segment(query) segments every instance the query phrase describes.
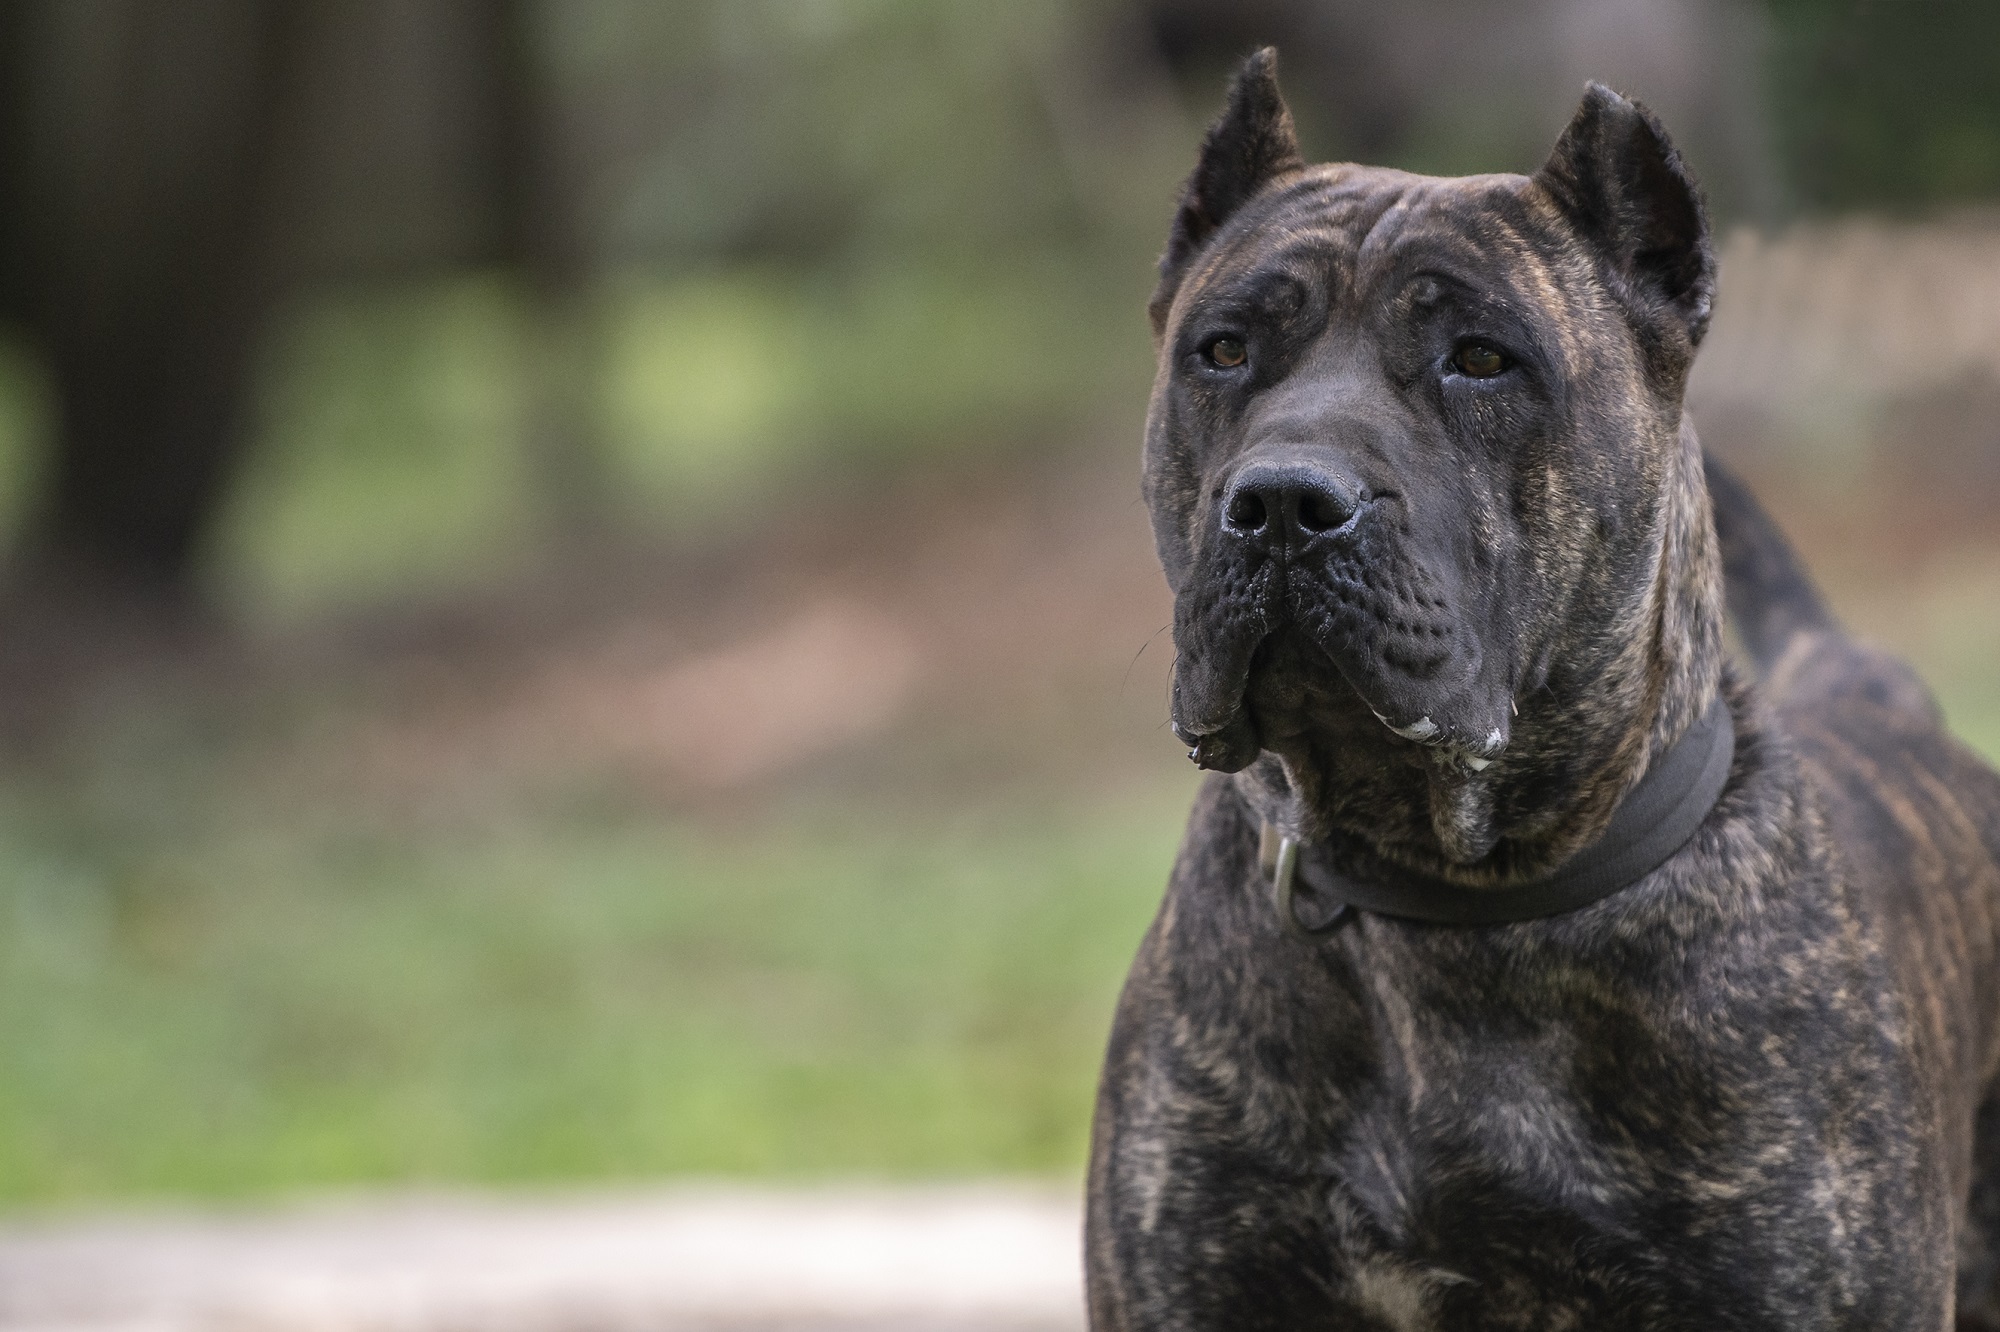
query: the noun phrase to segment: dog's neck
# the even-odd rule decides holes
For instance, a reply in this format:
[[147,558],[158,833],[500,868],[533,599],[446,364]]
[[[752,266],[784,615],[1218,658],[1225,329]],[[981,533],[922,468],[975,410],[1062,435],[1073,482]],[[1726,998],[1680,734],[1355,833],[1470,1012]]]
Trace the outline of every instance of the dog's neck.
[[[1572,752],[1588,764],[1567,813],[1541,840],[1539,860],[1557,861],[1596,838],[1610,821],[1619,801],[1709,708],[1722,684],[1724,604],[1721,564],[1704,477],[1700,444],[1690,423],[1682,416],[1674,446],[1666,451],[1655,540],[1656,560],[1653,580],[1613,633],[1621,644],[1599,684],[1580,691],[1578,712],[1600,714],[1605,722],[1579,728]],[[1560,748],[1565,741],[1541,736],[1542,747]]]
[[[1618,666],[1626,699],[1623,729],[1631,740],[1602,771],[1603,783],[1621,794],[1707,710],[1722,682],[1724,598],[1720,557],[1704,475],[1701,446],[1691,423],[1683,415],[1662,488],[1656,577],[1629,624],[1619,626],[1627,642]],[[1612,697],[1605,703],[1616,710],[1624,700]]]

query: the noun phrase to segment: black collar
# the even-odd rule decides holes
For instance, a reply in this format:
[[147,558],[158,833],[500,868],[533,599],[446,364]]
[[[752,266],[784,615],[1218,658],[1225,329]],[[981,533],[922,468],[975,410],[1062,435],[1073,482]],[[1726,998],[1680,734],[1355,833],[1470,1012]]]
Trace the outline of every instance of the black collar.
[[[1727,702],[1718,694],[1710,708],[1662,755],[1623,798],[1603,834],[1545,878],[1494,890],[1469,888],[1414,871],[1382,866],[1364,878],[1341,872],[1323,847],[1304,846],[1264,824],[1262,854],[1278,912],[1289,929],[1313,936],[1330,930],[1359,910],[1426,923],[1469,926],[1515,922],[1569,912],[1596,902],[1637,882],[1681,849],[1712,810],[1727,780],[1734,756],[1734,724]],[[1299,885],[1322,903],[1317,925],[1300,918]]]

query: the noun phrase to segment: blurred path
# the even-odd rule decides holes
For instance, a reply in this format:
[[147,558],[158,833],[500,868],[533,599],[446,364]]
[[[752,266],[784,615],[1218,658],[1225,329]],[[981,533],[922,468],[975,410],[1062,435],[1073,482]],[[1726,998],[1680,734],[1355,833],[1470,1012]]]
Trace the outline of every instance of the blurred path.
[[0,1328],[8,1332],[582,1332],[1067,1332],[1081,1328],[1079,1190],[993,1185],[950,1189],[781,1191],[722,1189],[525,1200],[434,1198],[353,1201],[259,1212],[15,1223],[0,1227]]

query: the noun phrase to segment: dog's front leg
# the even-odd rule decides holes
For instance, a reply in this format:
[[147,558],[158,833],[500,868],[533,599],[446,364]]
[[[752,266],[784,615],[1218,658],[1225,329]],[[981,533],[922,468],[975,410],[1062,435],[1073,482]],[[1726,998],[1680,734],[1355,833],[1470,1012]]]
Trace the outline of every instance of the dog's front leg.
[[1343,1312],[1334,1292],[1344,1283],[1326,1229],[1326,1181],[1285,1176],[1241,1142],[1239,1108],[1216,1096],[1206,1077],[1161,1050],[1165,1034],[1139,1023],[1118,1024],[1097,1105],[1085,1243],[1092,1332],[1280,1332],[1371,1326]]

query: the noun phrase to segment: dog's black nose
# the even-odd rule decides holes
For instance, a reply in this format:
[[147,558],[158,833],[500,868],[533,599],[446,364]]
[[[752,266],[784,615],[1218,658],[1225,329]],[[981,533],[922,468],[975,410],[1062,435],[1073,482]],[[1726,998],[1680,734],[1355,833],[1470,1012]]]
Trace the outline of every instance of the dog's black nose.
[[1235,476],[1223,498],[1222,527],[1226,534],[1273,554],[1282,548],[1298,550],[1316,538],[1345,527],[1359,509],[1359,498],[1352,487],[1337,477],[1309,463],[1264,461],[1249,464]]

